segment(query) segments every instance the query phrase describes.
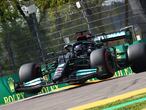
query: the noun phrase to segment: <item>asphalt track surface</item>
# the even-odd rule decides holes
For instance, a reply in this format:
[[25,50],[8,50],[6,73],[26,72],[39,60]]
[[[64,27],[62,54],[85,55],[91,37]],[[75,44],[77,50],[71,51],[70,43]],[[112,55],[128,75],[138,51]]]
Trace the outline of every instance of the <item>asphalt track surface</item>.
[[0,107],[0,110],[66,110],[69,108],[77,106],[84,104],[90,103],[99,100],[104,99],[118,95],[131,91],[143,88],[146,88],[146,72],[142,72],[144,73],[134,74],[133,75],[119,78],[105,81],[96,83],[90,84],[83,86],[71,89],[56,93],[43,96],[27,100],[15,103]]

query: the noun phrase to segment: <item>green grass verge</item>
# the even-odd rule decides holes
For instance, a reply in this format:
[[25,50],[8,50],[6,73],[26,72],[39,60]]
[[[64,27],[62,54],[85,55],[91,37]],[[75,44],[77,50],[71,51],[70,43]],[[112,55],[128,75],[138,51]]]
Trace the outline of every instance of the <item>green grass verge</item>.
[[[128,98],[129,99],[120,100],[113,102],[103,106],[100,106],[88,109],[86,110],[102,110],[115,106],[125,103],[140,99],[146,97],[146,93],[142,94]],[[146,108],[146,101],[142,101],[144,102],[140,102],[136,103],[123,107],[116,109],[112,109],[115,110],[141,110],[145,108]]]

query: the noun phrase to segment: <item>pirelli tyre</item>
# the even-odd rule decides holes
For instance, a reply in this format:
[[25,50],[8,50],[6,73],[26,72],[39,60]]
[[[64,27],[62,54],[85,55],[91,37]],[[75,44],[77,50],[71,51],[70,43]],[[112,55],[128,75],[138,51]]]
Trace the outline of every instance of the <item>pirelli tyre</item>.
[[[39,77],[42,77],[41,69],[39,65],[35,63],[26,63],[28,64],[24,64],[20,67],[19,72],[19,77],[20,83],[22,83],[27,82]],[[41,88],[35,88],[37,89],[33,89],[27,92],[29,92],[34,93],[39,92]]]
[[146,71],[146,43],[141,43],[137,44],[129,46],[127,51],[129,64],[130,65],[133,72],[135,73],[139,73],[145,71]]
[[[95,50],[90,54],[90,64],[92,68],[97,68],[97,75],[96,77],[101,80],[109,78],[113,76],[115,72],[114,66],[114,62],[111,54],[110,51],[109,52],[106,48],[103,48]],[[99,71],[100,68],[102,68],[102,71]]]
[[38,64],[32,63],[26,63],[28,64],[24,64],[20,67],[19,72],[19,76],[20,82],[27,82],[34,79],[42,76],[40,66]]

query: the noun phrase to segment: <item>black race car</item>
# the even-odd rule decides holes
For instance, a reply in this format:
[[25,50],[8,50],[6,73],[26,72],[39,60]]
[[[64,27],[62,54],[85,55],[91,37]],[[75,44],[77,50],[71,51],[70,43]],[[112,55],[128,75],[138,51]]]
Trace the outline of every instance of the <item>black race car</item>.
[[[51,85],[55,84],[66,83],[74,84],[78,83],[82,84],[83,83],[87,80],[94,77],[101,80],[109,78],[113,76],[116,70],[117,71],[126,68],[130,66],[132,68],[133,72],[138,73],[146,70],[146,43],[142,41],[144,40],[134,42],[133,37],[134,39],[134,37],[131,30],[127,29],[119,31],[116,32],[91,36],[91,34],[82,34],[85,32],[78,32],[77,40],[78,41],[70,45],[71,44],[66,44],[65,48],[68,52],[64,55],[59,56],[56,67],[53,63],[49,68],[46,68],[47,72],[48,70],[47,74],[51,74],[50,77],[51,80],[49,82],[45,82],[43,78],[42,79],[43,73],[42,68],[38,64],[32,63],[25,64],[21,66],[19,72],[20,81],[21,82],[17,83],[16,90],[34,90],[34,88],[38,90],[42,87]],[[124,43],[118,47],[116,46],[118,45],[113,45],[115,41],[122,42]],[[51,71],[53,67],[54,72],[50,72],[50,69]],[[121,51],[117,51],[120,47]]]

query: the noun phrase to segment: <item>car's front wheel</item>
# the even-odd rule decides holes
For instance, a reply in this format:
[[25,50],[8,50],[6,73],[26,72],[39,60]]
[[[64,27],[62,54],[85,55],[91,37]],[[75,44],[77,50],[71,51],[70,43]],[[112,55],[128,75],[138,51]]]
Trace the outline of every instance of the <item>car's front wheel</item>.
[[[39,65],[35,63],[26,63],[28,64],[24,64],[20,67],[19,72],[19,77],[20,83],[24,83],[32,80],[36,78],[42,77],[41,69]],[[36,88],[38,89],[33,89],[27,92],[33,93],[36,93],[40,91],[42,89],[40,88]]]

